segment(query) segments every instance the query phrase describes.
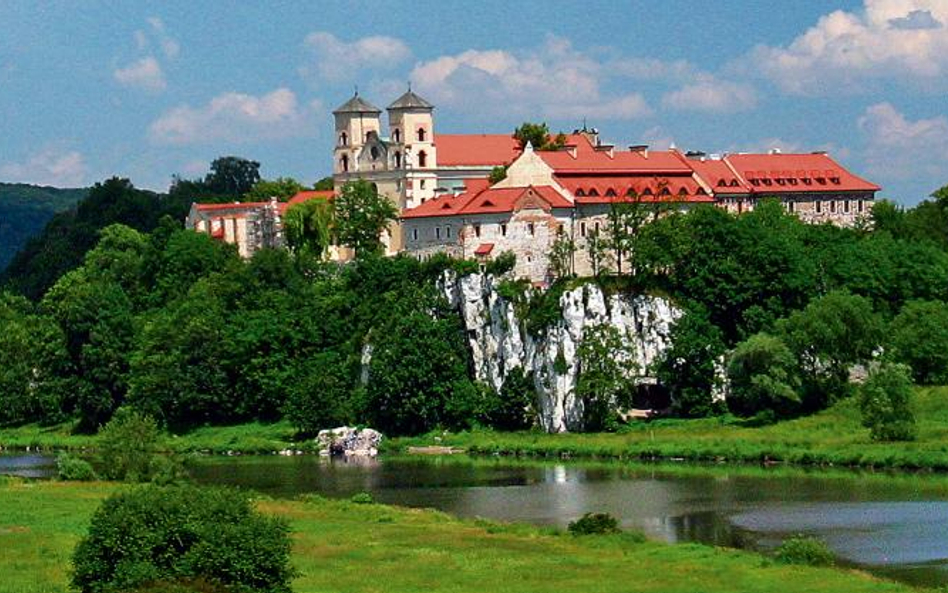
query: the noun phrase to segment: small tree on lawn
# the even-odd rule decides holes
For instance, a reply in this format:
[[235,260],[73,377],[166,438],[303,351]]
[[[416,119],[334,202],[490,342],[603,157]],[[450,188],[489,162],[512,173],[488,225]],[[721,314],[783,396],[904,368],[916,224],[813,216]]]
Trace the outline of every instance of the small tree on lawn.
[[913,389],[911,378],[911,370],[905,365],[888,363],[881,366],[872,372],[859,391],[859,400],[863,425],[869,428],[871,439],[879,441],[907,441],[914,440],[916,436],[916,423],[911,408]]

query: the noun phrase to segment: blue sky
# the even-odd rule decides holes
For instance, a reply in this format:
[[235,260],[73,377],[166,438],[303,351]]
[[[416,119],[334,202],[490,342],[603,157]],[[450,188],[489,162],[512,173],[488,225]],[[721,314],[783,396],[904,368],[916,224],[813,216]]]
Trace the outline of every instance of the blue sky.
[[948,0],[755,1],[705,2],[679,0],[608,2],[366,2],[44,2],[0,0],[0,180],[82,186],[112,175],[129,176],[138,186],[166,190],[172,174],[199,177],[216,156],[234,154],[260,160],[265,177],[292,176],[309,183],[330,171],[332,109],[347,99],[357,84],[362,95],[384,109],[408,84],[436,105],[436,131],[506,133],[523,121],[547,121],[553,130],[571,131],[585,120],[611,142],[708,151],[827,150],[851,170],[883,186],[882,196],[912,205],[948,181]]

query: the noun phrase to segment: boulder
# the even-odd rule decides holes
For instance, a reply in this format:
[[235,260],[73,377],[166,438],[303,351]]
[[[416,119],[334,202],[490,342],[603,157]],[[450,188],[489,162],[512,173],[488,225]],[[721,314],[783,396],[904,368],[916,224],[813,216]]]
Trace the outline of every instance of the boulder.
[[370,428],[359,429],[345,426],[332,429],[321,430],[318,434],[316,439],[319,450],[320,456],[371,457],[375,457],[378,453],[378,448],[383,438],[382,433]]

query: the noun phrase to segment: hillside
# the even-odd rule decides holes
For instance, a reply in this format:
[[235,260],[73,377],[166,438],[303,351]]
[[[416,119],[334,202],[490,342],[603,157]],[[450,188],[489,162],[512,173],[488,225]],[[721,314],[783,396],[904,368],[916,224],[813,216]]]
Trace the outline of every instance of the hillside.
[[18,250],[23,247],[29,238],[40,233],[45,225],[56,213],[67,210],[85,197],[89,193],[87,188],[68,189],[22,184],[0,183],[0,271],[5,268]]

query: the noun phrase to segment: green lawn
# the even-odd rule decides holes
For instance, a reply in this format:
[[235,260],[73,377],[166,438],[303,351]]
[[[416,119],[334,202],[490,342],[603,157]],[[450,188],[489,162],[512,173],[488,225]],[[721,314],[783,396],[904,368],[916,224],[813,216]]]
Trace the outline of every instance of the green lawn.
[[[293,563],[301,573],[294,583],[295,593],[469,592],[622,592],[639,591],[670,593],[761,591],[812,592],[905,592],[918,590],[851,571],[776,565],[758,555],[691,544],[637,543],[633,537],[619,536],[574,538],[520,525],[503,525],[454,519],[442,513],[317,499],[309,501],[260,500],[260,510],[289,518],[294,535]],[[99,500],[123,486],[112,484],[41,483],[0,478],[0,593],[66,593],[70,554]]]
[[[827,465],[867,467],[948,469],[948,387],[920,388],[916,391],[915,410],[919,423],[919,440],[909,443],[876,443],[869,439],[868,430],[861,426],[859,412],[853,399],[846,400],[819,414],[763,427],[750,427],[734,419],[666,420],[635,423],[619,434],[575,434],[549,435],[537,432],[506,433],[489,431],[477,431],[455,434],[436,434],[385,441],[385,451],[401,451],[411,445],[448,445],[466,449],[475,454],[500,454],[534,456],[634,459],[675,459],[747,462],[775,461],[806,465]],[[180,452],[241,453],[269,453],[286,449],[314,450],[313,441],[295,442],[295,431],[287,421],[274,423],[251,423],[235,426],[198,428],[186,434],[169,437],[170,444]],[[71,434],[72,426],[67,424],[51,427],[32,425],[0,430],[0,448],[42,447],[48,449],[78,449],[94,447],[95,437]]]
[[763,427],[749,427],[734,419],[666,420],[638,423],[618,434],[572,434],[550,435],[535,432],[507,433],[482,431],[454,434],[427,435],[419,438],[397,440],[391,445],[402,448],[413,445],[445,445],[468,449],[471,453],[537,456],[615,458],[682,458],[690,460],[720,460],[734,462],[776,461],[803,464],[875,467],[948,469],[948,387],[918,388],[915,403],[915,410],[919,425],[919,439],[910,443],[877,443],[869,439],[868,430],[861,426],[858,408],[854,399],[846,400],[819,414]]

